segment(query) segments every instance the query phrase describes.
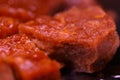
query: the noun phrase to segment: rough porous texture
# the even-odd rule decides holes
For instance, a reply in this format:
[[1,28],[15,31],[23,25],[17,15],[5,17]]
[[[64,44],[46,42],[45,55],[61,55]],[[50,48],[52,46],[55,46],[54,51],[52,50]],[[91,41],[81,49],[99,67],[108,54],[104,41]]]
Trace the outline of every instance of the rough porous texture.
[[97,7],[93,6],[95,7],[84,8],[86,9],[76,8],[74,7],[71,9],[62,13],[59,13],[57,14],[53,17],[52,18],[47,16],[45,17],[41,17],[37,19],[35,20],[37,21],[31,21],[25,24],[21,24],[19,27],[19,32],[22,33],[26,34],[32,38],[36,39],[38,40],[33,40],[39,48],[47,52],[49,56],[63,63],[69,62],[71,64],[75,71],[82,72],[86,72],[91,73],[103,69],[106,64],[112,59],[119,45],[119,38],[117,33],[116,30],[115,24],[111,17],[110,17],[99,7]]

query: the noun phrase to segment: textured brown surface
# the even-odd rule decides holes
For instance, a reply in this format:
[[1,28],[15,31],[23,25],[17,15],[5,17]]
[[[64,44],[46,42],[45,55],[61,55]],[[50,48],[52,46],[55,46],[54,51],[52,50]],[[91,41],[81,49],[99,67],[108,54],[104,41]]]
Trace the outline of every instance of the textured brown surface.
[[[1,39],[0,42],[0,58],[6,62],[13,70],[16,78],[18,79],[16,80],[59,80],[60,78],[60,74],[59,70],[60,68],[60,64],[53,60],[51,60],[46,56],[44,52],[40,51],[35,45],[27,36],[23,35],[14,35],[5,39]],[[2,73],[1,74],[1,75],[5,75],[6,74]],[[2,64],[1,66],[3,66]],[[7,76],[7,73],[6,75]]]
[[81,9],[75,8],[75,7],[67,11],[60,13],[57,14],[53,17],[52,18],[47,16],[45,17],[41,17],[37,19],[35,20],[37,21],[31,21],[25,24],[21,24],[19,27],[19,29],[20,33],[24,33],[27,34],[27,35],[35,38],[39,40],[34,40],[39,47],[41,49],[47,52],[49,56],[56,59],[61,62],[67,63],[70,62],[75,71],[82,72],[86,72],[90,73],[101,70],[112,58],[114,55],[119,45],[119,41],[118,34],[117,35],[115,24],[111,17],[110,17],[99,7],[97,7],[93,6],[95,7],[90,7],[85,9]]

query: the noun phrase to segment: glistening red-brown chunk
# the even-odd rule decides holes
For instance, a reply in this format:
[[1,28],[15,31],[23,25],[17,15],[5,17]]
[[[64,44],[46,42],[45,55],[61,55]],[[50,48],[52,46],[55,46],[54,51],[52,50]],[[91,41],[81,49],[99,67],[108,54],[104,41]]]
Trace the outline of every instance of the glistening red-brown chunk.
[[29,36],[34,38],[37,40],[33,40],[39,47],[39,48],[47,52],[49,56],[59,61],[67,64],[68,62],[71,63],[71,64],[75,71],[82,72],[86,72],[91,73],[103,69],[108,62],[112,59],[119,45],[119,39],[118,35],[116,31],[115,23],[114,22],[100,7],[95,6],[93,7],[89,7],[84,9],[76,8],[75,7],[67,11],[60,13],[56,14],[53,18],[47,16],[45,17],[41,17],[37,19],[35,20],[37,21],[31,21],[25,24],[21,24],[19,27],[19,29],[20,33],[24,33]]
[[8,17],[0,17],[0,38],[4,38],[11,35],[18,33],[18,27],[19,21],[15,19]]
[[0,39],[0,58],[6,62],[13,70],[15,74],[17,79],[20,80],[59,80],[60,78],[60,74],[59,70],[60,68],[60,64],[55,61],[48,58],[45,53],[39,50],[35,45],[27,36],[23,35],[14,35],[9,37],[8,37],[4,39]]

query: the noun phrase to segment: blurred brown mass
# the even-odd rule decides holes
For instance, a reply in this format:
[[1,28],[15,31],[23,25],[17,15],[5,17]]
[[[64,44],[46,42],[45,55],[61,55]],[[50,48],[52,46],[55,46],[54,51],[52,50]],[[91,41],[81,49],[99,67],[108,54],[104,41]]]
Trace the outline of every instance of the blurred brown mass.
[[13,17],[20,19],[24,21],[31,19],[32,19],[37,16],[42,15],[47,15],[45,14],[50,15],[52,14],[59,9],[62,5],[63,3],[64,5],[64,0],[0,0],[0,15],[4,16],[8,16]]
[[[11,75],[14,75],[14,78],[17,78],[17,80],[60,80],[60,74],[59,70],[60,68],[60,64],[53,60],[51,60],[46,56],[44,52],[40,51],[35,45],[27,36],[23,35],[14,35],[9,37],[8,37],[4,39],[0,39],[0,55],[1,61],[6,62],[1,64],[0,65],[0,79],[9,80],[5,77],[11,77]],[[7,70],[8,68],[8,71],[7,72],[3,67],[5,66]],[[10,71],[10,70],[12,70],[11,74]],[[8,63],[7,64],[7,65],[4,64]],[[6,75],[5,73],[6,72]]]
[[11,67],[6,63],[4,61],[0,60],[0,80],[15,80],[15,78],[12,71]]
[[77,8],[75,7],[67,11],[60,13],[57,14],[53,17],[52,18],[48,16],[41,17],[36,19],[36,21],[32,21],[28,22],[25,24],[21,24],[19,27],[20,34],[21,33],[23,33],[33,38],[35,38],[33,40],[40,49],[46,51],[50,57],[51,57],[58,60],[59,61],[66,64],[69,63],[71,64],[75,71],[82,72],[86,72],[91,73],[103,69],[108,62],[112,59],[119,45],[119,38],[117,33],[116,30],[115,24],[111,17],[110,17],[99,7],[93,6],[95,7],[89,7],[84,9],[82,8]]

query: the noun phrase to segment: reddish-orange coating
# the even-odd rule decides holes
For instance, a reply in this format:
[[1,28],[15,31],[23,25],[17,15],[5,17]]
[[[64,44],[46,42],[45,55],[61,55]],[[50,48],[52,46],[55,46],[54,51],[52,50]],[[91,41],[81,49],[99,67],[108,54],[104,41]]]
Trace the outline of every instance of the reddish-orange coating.
[[[25,24],[21,24],[19,27],[19,31],[24,33],[28,33],[28,35],[31,29],[32,34],[31,32],[30,35],[37,36],[35,37],[45,39],[49,39],[49,41],[62,42],[73,42],[73,43],[77,41],[78,42],[80,42],[82,40],[89,40],[89,41],[95,38],[100,35],[104,35],[103,34],[108,28],[114,30],[115,28],[115,26],[106,25],[109,24],[114,24],[111,18],[107,16],[105,12],[101,9],[98,7],[91,7],[84,10],[85,9],[81,9],[73,7],[73,8],[68,11],[61,13],[56,14],[53,18],[48,16],[43,16],[36,19],[36,21],[30,21]],[[92,25],[94,26],[95,24],[95,27],[92,27]],[[102,24],[104,25],[99,25]],[[94,33],[94,37],[93,35]],[[98,29],[99,28],[101,29]]]
[[67,63],[68,65],[71,61],[73,67],[75,71],[84,72],[88,72],[90,73],[101,70],[112,58],[116,51],[119,45],[119,38],[117,33],[116,30],[115,24],[112,18],[107,15],[100,7],[96,6],[91,6],[93,7],[83,8],[78,8],[74,7],[71,9],[67,11],[60,13],[57,14],[53,17],[52,18],[47,16],[45,17],[41,17],[37,19],[35,20],[37,21],[31,21],[25,24],[21,24],[19,27],[19,31],[20,33],[24,33],[30,36],[31,37],[38,39],[39,40],[35,40],[35,42],[39,47],[41,49],[48,52],[49,56],[58,60],[65,63],[67,60],[68,62]]
[[16,74],[17,79],[24,80],[59,80],[60,78],[60,74],[59,70],[60,68],[60,64],[53,60],[51,60],[47,57],[45,53],[39,50],[36,46],[27,36],[23,35],[14,35],[12,36],[11,36],[5,39],[1,39],[0,42],[0,58],[10,65],[13,69],[15,72],[15,76]]
[[24,21],[31,19],[32,19],[37,16],[42,15],[48,14],[49,15],[53,14],[57,10],[61,7],[59,6],[63,6],[62,5],[64,1],[65,0],[1,0],[0,3],[0,15],[9,16],[14,17],[20,19]]
[[9,17],[0,17],[0,38],[4,38],[11,35],[18,33],[18,24],[21,23],[17,20]]

